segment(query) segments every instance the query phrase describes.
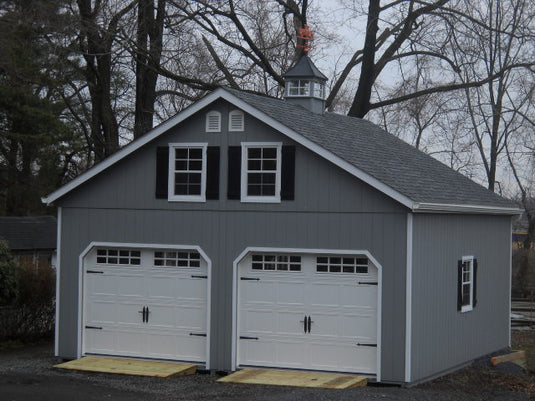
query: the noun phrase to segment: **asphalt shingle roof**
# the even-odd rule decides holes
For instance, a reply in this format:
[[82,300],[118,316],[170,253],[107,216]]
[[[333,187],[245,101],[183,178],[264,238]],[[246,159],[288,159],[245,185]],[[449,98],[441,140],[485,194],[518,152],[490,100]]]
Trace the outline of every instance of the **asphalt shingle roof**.
[[331,113],[316,114],[300,106],[282,100],[232,89],[224,89],[287,127],[346,161],[415,202],[422,203],[434,203],[456,205],[474,205],[481,206],[515,208],[516,204],[498,195],[473,181],[372,123],[363,119]]
[[52,216],[30,216],[28,217],[0,217],[0,238],[7,240],[9,247],[13,250],[52,249],[56,249],[57,235],[56,237],[57,227],[56,218]]

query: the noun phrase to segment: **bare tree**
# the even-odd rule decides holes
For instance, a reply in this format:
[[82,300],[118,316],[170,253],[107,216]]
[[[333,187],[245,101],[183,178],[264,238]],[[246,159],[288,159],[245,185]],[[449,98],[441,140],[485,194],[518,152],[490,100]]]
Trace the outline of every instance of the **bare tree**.
[[135,114],[134,135],[135,139],[150,130],[153,126],[154,108],[157,94],[156,91],[156,86],[158,78],[163,42],[163,29],[165,13],[166,0],[157,0],[155,5],[155,0],[138,0],[137,35],[135,51],[136,65],[136,93]]
[[91,100],[91,114],[90,127],[92,147],[97,159],[101,160],[116,151],[119,147],[119,125],[114,107],[114,100],[112,82],[114,67],[114,44],[121,29],[120,24],[122,20],[134,7],[137,2],[133,1],[125,3],[120,2],[120,8],[116,9],[100,1],[84,0],[77,0],[80,22],[79,44],[81,53],[85,61],[84,72]]

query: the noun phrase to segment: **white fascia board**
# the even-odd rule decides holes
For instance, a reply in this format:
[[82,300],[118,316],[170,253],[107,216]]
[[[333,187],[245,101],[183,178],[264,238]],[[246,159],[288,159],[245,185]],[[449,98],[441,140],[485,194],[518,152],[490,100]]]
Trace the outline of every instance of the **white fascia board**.
[[57,190],[47,196],[42,198],[42,202],[48,205],[109,167],[167,131],[171,128],[188,118],[220,97],[222,93],[226,93],[221,87],[206,96],[185,109],[177,115],[162,123],[138,139],[125,146],[112,155],[107,158]]
[[502,215],[514,215],[521,214],[524,210],[517,208],[512,208],[491,206],[473,205],[445,204],[433,203],[415,203],[412,210],[417,213],[430,213],[434,212],[455,213],[493,214]]

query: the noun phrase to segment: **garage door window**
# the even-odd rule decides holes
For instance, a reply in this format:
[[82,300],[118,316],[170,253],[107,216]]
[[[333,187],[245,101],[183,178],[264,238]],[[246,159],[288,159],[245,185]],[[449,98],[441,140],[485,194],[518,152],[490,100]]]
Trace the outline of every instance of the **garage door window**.
[[368,259],[364,256],[319,256],[317,259],[317,272],[322,273],[345,273],[368,274]]
[[140,250],[135,250],[113,249],[108,248],[104,249],[97,249],[97,264],[108,264],[131,265],[140,265],[141,259],[141,254]]
[[154,266],[159,267],[168,267],[191,268],[195,268],[200,267],[200,253],[193,251],[154,251]]
[[279,271],[301,271],[301,256],[287,255],[261,254],[252,254],[252,270]]

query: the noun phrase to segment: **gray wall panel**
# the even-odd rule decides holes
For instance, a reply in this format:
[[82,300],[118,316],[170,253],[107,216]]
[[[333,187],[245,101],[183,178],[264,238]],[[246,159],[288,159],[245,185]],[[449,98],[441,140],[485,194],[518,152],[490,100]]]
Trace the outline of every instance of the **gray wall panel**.
[[[412,380],[419,380],[439,373],[447,369],[508,346],[509,296],[508,284],[510,277],[510,217],[501,216],[414,215],[412,327]],[[464,256],[474,256],[478,261],[477,292],[478,303],[473,311],[462,313],[457,311],[457,261]]]
[[212,368],[229,370],[231,363],[232,279],[233,260],[248,246],[257,246],[293,248],[368,249],[383,266],[383,348],[382,369],[384,381],[402,381],[404,372],[404,314],[405,296],[403,290],[405,285],[404,271],[405,250],[403,236],[406,229],[406,218],[404,214],[377,214],[373,215],[356,213],[330,214],[302,213],[294,214],[267,212],[181,212],[162,210],[117,210],[65,208],[62,232],[62,298],[60,344],[60,355],[66,357],[76,357],[77,315],[77,286],[71,284],[78,282],[78,256],[91,241],[200,245],[212,260]]

